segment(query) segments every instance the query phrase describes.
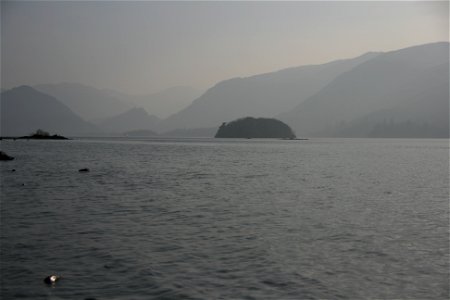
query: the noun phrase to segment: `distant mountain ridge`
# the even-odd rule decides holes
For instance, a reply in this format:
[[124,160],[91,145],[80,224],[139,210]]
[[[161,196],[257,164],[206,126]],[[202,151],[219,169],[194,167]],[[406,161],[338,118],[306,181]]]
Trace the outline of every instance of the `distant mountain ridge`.
[[434,138],[442,138],[449,137],[449,87],[447,83],[440,84],[413,96],[405,102],[392,107],[373,112],[336,128],[332,136],[355,137],[411,137]]
[[152,130],[160,119],[156,116],[150,115],[147,112],[144,108],[139,108],[135,107],[123,113],[109,118],[96,124],[106,132],[113,133],[122,133],[130,131],[141,130]]
[[[449,49],[448,41],[411,47],[385,53],[357,66],[351,70],[341,74],[317,93],[298,105],[288,113],[281,114],[277,117],[291,125],[298,135],[307,136],[334,136],[340,127],[344,124],[378,111],[395,108],[399,112],[413,102],[445,103],[448,99],[448,93],[430,94],[440,99],[428,99],[420,96],[423,92],[432,90],[442,85],[448,89],[449,73],[448,57]],[[448,105],[446,110],[441,104],[441,108],[448,115]],[[433,124],[434,116],[428,119]],[[341,130],[340,135],[346,132]],[[395,119],[394,114],[390,117]]]
[[[391,117],[405,123],[405,117],[395,118],[392,113],[419,107],[419,104],[409,105],[413,102],[419,103],[427,100],[417,98],[421,93],[443,84],[448,86],[448,70],[449,42],[437,42],[386,52],[371,52],[353,59],[340,60],[320,65],[296,67],[245,78],[234,78],[220,82],[208,90],[188,107],[158,123],[158,131],[210,127],[214,127],[230,119],[235,119],[250,115],[261,117],[276,117],[290,125],[299,136],[340,136],[350,134],[351,130],[343,130],[344,126],[358,123],[357,120],[378,111],[391,110]],[[442,129],[442,124],[435,124],[437,119],[446,119],[442,116],[423,118],[411,116],[410,125],[413,119],[428,123],[430,128],[436,128],[436,133]],[[428,95],[440,98],[427,101],[440,104],[441,111],[448,112],[443,105],[447,96],[444,92],[434,93],[429,92]],[[372,130],[367,129],[364,133],[366,137]],[[370,126],[379,124],[379,120]]]
[[[383,53],[368,53],[352,59],[339,60],[320,65],[296,67],[249,77],[224,80],[209,89],[184,109],[162,120],[135,103],[142,101],[148,105],[148,95],[132,96],[111,90],[102,90],[79,84],[61,84],[37,85],[40,90],[27,86],[22,86],[1,92],[1,135],[27,135],[39,128],[60,134],[71,135],[90,135],[105,132],[113,134],[139,130],[150,130],[170,136],[211,136],[212,131],[224,122],[248,116],[276,118],[286,123],[301,137],[449,137],[449,42],[439,42],[410,47]],[[183,91],[189,92],[190,88],[182,87],[166,94],[183,96]],[[93,120],[98,127],[84,120]],[[161,97],[170,107],[168,98]],[[79,115],[71,107],[77,108]],[[41,91],[48,90],[49,94]]]
[[35,89],[54,97],[70,108],[71,110],[84,119],[88,121],[96,121],[114,116],[124,112],[134,107],[131,103],[128,103],[108,94],[101,90],[93,87],[77,83],[60,83],[58,84],[43,84],[34,86]]
[[376,57],[379,53],[369,53],[352,59],[339,60],[320,65],[313,65],[290,68],[274,72],[257,75],[245,78],[235,78],[219,82],[194,101],[190,106],[162,121],[159,125],[159,131],[167,131],[179,128],[180,129],[215,127],[223,122],[251,115],[262,117],[270,117],[289,110],[305,99],[314,94],[338,75],[361,63]]
[[134,107],[143,107],[149,114],[164,118],[179,111],[190,104],[194,99],[200,95],[199,91],[193,88],[185,86],[177,86],[166,89],[160,92],[146,95],[132,95],[111,89],[100,89],[82,84],[65,82],[56,84],[42,84],[34,86],[35,89],[50,95],[56,98],[73,110],[77,114],[85,120],[96,122],[121,114]]
[[112,90],[106,90],[110,95],[139,107],[143,107],[148,113],[156,116],[161,119],[166,118],[171,115],[178,112],[191,104],[193,100],[200,96],[201,92],[191,87],[185,86],[174,86],[156,93],[141,95],[132,95]]
[[97,127],[85,121],[75,114],[66,106],[53,97],[38,91],[29,86],[21,86],[1,92],[0,103],[1,125],[0,131],[2,136],[16,136],[27,135],[40,129],[63,135],[90,135],[97,134],[99,131]]

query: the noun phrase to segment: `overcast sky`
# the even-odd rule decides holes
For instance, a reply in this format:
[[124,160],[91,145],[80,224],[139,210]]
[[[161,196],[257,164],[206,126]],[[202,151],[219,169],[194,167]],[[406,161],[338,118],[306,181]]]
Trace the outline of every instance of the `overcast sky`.
[[1,75],[2,87],[7,88],[23,84],[77,82],[101,88],[111,88],[126,92],[139,94],[155,92],[171,86],[183,85],[205,89],[224,79],[247,76],[299,65],[322,63],[335,59],[353,57],[369,51],[386,51],[429,42],[448,40],[448,2],[356,2],[133,2],[121,1],[67,2],[1,2]]

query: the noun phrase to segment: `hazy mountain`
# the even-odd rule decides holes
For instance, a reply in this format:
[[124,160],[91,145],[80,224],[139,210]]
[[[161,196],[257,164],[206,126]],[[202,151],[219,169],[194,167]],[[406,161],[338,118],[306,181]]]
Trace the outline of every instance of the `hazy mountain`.
[[336,129],[335,136],[354,137],[431,137],[439,138],[444,137],[449,137],[449,87],[448,83],[443,83],[446,77],[445,71],[448,79],[448,64],[442,73],[442,77],[436,80],[436,85],[412,97],[393,107],[377,111],[364,116],[353,121],[348,124],[342,124]]
[[[244,78],[236,78],[219,82],[182,110],[161,121],[154,114],[166,115],[189,102],[196,92],[192,88],[180,87],[172,88],[157,94],[142,96],[132,96],[111,90],[101,90],[77,84],[38,85],[39,89],[53,95],[86,119],[95,120],[105,131],[119,133],[139,129],[153,130],[170,135],[209,134],[211,128],[217,128],[221,123],[251,115],[262,117],[277,117],[291,126],[298,136],[381,136],[390,128],[397,133],[405,132],[406,124],[421,130],[421,136],[439,136],[448,131],[444,125],[448,123],[449,42],[442,42],[411,47],[385,53],[368,53],[353,59],[339,60],[321,65],[302,66]],[[139,104],[147,108],[131,108]]]
[[157,93],[145,95],[130,95],[112,90],[105,90],[112,96],[124,100],[137,106],[145,108],[147,112],[160,118],[165,118],[172,114],[176,113],[183,109],[192,103],[193,100],[200,96],[201,92],[191,87],[183,86],[178,86],[169,88]]
[[111,95],[111,94],[99,89],[92,87],[76,83],[61,83],[59,84],[49,84],[37,85],[34,88],[56,98],[66,105],[77,114],[86,120],[90,121],[94,121],[114,116],[124,112],[134,107],[134,105]]
[[96,124],[101,128],[107,132],[114,133],[122,133],[130,131],[146,129],[144,130],[151,130],[160,119],[155,116],[149,115],[144,108],[133,108],[121,114],[108,118]]
[[245,78],[236,78],[220,82],[208,90],[190,105],[181,111],[160,122],[159,126],[160,132],[179,128],[193,128],[218,126],[223,122],[251,115],[262,117],[271,117],[282,112],[288,111],[304,100],[314,94],[340,74],[378,55],[374,53],[369,53],[353,59],[340,60],[321,65],[302,66]]
[[86,135],[98,133],[98,129],[93,125],[86,122],[74,113],[66,106],[53,97],[38,91],[28,86],[22,86],[2,92],[0,98],[1,120],[1,136],[14,136],[27,135],[34,132],[38,129],[42,129],[50,132],[65,135]]
[[[376,112],[380,116],[402,120],[406,120],[426,113],[419,108],[440,103],[438,107],[442,108],[442,103],[448,100],[448,79],[449,43],[443,42],[411,47],[381,54],[340,75],[325,87],[289,112],[279,116],[280,119],[286,122],[294,129],[298,136],[332,136],[350,122]],[[447,94],[441,91],[442,87],[447,89]],[[448,115],[448,105],[444,113]],[[439,88],[439,92],[433,90]]]

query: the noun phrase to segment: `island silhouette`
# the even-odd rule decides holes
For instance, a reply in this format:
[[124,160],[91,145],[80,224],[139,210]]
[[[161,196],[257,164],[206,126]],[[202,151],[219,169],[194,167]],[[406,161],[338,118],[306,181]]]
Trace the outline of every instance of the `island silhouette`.
[[28,136],[23,136],[18,138],[21,139],[43,139],[62,140],[66,140],[69,138],[56,134],[50,135],[50,133],[41,129],[39,129],[35,132]]
[[279,120],[271,118],[262,118],[247,117],[235,120],[228,123],[224,122],[219,128],[214,138],[272,138],[295,139],[296,136],[291,128],[286,124]]

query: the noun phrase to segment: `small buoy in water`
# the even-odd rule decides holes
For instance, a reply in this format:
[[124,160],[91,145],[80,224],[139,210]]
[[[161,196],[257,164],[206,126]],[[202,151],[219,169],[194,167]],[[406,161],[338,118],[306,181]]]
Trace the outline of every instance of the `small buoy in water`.
[[91,171],[87,168],[83,168],[78,170],[80,172],[87,172]]
[[44,280],[45,283],[48,284],[53,284],[62,277],[58,276],[59,275],[49,275],[51,276],[47,276]]
[[13,169],[12,168],[11,172],[15,172],[17,170]]

